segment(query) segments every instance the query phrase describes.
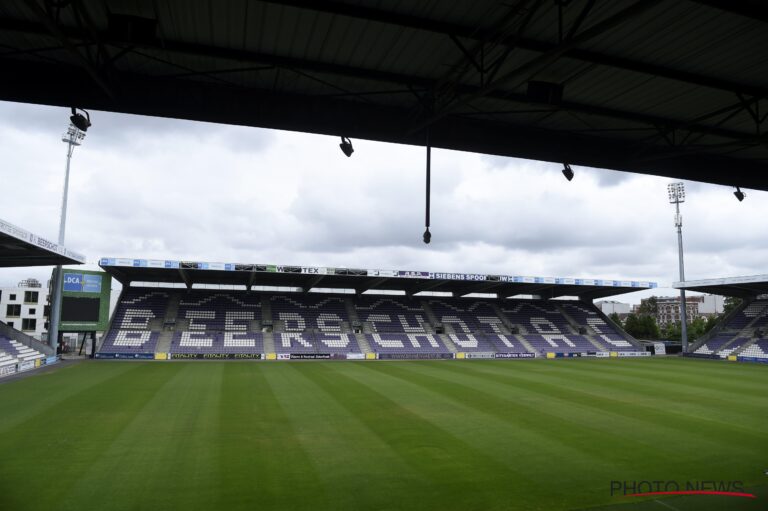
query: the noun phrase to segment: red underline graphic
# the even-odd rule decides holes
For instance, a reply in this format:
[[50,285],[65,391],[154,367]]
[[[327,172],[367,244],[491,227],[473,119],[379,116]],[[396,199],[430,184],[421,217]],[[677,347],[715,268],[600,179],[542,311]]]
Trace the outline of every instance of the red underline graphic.
[[627,494],[626,497],[642,497],[647,496],[670,495],[712,495],[734,497],[742,497],[756,499],[755,495],[750,493],[717,491],[693,490],[687,491],[676,491],[654,492]]

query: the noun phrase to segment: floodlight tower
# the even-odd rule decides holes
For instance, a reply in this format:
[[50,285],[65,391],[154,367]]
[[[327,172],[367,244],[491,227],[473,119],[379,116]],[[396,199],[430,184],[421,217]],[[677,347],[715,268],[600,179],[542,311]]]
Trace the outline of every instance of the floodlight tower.
[[[71,160],[75,147],[80,146],[85,138],[85,132],[75,125],[73,120],[63,135],[61,140],[67,145],[66,167],[61,211],[58,242],[59,246],[63,246],[65,239],[66,220],[68,197],[68,185],[69,181]],[[56,351],[58,339],[58,324],[60,315],[62,296],[62,291],[60,283],[60,277],[62,268],[59,264],[55,270],[52,284],[53,288],[52,305],[49,320],[49,345]]]
[[[682,229],[682,218],[680,214],[680,203],[685,202],[685,196],[684,183],[680,182],[677,182],[668,184],[668,190],[669,202],[676,205],[675,225],[677,229],[678,239],[679,265],[679,276],[680,282],[685,282],[684,267]],[[680,308],[682,349],[683,353],[687,352],[688,345],[687,330],[687,307],[685,289],[680,288]]]

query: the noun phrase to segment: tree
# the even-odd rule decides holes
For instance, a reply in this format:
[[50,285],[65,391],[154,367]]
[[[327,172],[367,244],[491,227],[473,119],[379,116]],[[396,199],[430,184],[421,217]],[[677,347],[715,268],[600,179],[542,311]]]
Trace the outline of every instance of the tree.
[[613,322],[620,326],[622,325],[622,321],[620,319],[617,313],[614,312],[610,314],[609,317]]
[[726,297],[724,301],[724,310],[721,317],[725,317],[727,315],[733,310],[741,305],[743,300],[741,298],[733,297]]
[[654,317],[649,315],[643,315],[631,314],[627,316],[624,325],[624,330],[635,338],[644,339],[658,339],[660,335],[658,326]]
[[648,298],[641,300],[641,303],[638,309],[638,313],[642,315],[649,315],[654,317],[658,317],[658,299],[655,295]]

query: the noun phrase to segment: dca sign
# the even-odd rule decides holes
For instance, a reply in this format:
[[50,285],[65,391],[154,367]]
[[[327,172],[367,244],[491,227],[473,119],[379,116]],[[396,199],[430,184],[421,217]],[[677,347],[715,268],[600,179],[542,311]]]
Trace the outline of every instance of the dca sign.
[[63,291],[77,292],[100,293],[101,291],[101,275],[86,274],[78,273],[63,273]]

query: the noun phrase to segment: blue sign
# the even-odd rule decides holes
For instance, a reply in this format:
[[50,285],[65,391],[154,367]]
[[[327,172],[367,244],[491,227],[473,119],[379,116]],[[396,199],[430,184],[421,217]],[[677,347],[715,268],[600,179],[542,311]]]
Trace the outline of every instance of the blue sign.
[[65,273],[63,277],[63,287],[64,291],[69,291],[82,292],[82,285],[83,275],[79,274]]
[[63,278],[63,291],[72,292],[101,293],[102,277],[101,275],[74,273],[64,273]]
[[101,293],[102,277],[101,275],[85,274],[83,276],[83,284],[82,291],[89,293]]

